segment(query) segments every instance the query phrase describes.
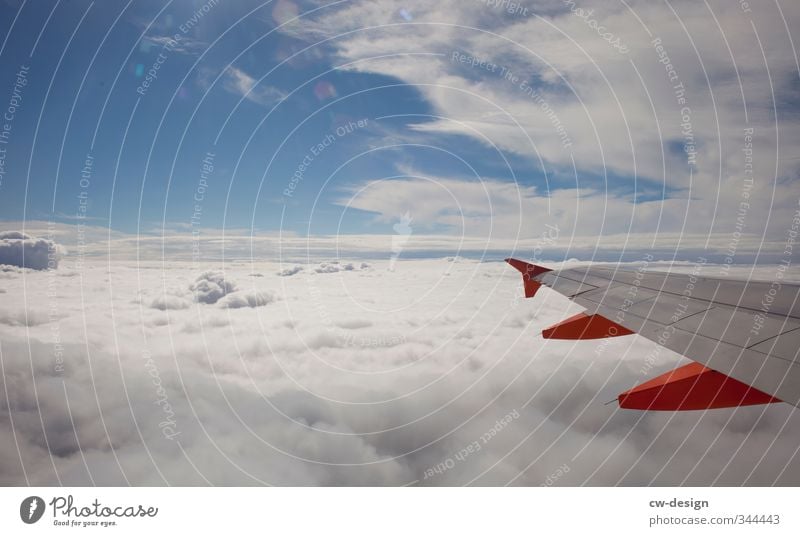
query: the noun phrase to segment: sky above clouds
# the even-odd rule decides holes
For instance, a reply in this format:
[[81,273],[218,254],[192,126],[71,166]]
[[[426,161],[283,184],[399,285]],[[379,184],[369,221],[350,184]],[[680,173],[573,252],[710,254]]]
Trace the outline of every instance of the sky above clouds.
[[519,274],[498,260],[512,255],[558,266],[587,262],[636,262],[654,253],[653,269],[688,271],[703,257],[705,276],[772,279],[780,262],[791,281],[800,281],[790,241],[799,209],[800,65],[795,49],[800,5],[783,0],[749,2],[617,0],[576,1],[412,0],[114,0],[0,0],[0,359],[4,396],[0,396],[0,484],[433,485],[798,485],[800,425],[795,407],[783,404],[707,412],[641,413],[606,404],[621,392],[688,361],[637,336],[583,342],[543,340],[540,331],[580,311],[580,307],[545,289],[532,300],[521,300]]
[[50,2],[47,9],[4,1],[1,80],[11,96],[21,68],[27,68],[10,131],[0,205],[4,220],[70,223],[84,216],[120,232],[174,234],[225,229],[232,235],[279,232],[310,236],[388,234],[406,212],[412,214],[414,234],[480,238],[486,243],[533,240],[551,225],[560,228],[561,255],[575,238],[606,236],[597,245],[629,250],[673,235],[663,255],[689,261],[697,240],[712,253],[726,249],[734,238],[763,244],[761,250],[741,247],[742,263],[778,251],[797,207],[798,65],[791,32],[800,13],[793,3],[768,3],[748,10],[729,2],[592,2],[590,7],[561,0],[522,2],[517,10],[497,2],[295,1],[243,2]]

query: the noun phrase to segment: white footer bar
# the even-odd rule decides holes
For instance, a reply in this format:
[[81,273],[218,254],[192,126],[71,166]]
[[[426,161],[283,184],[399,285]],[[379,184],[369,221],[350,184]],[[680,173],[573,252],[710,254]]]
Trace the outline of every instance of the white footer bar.
[[0,490],[0,525],[3,534],[160,534],[190,530],[205,534],[257,533],[262,534],[399,535],[426,534],[544,534],[548,531],[584,531],[588,534],[768,534],[772,535],[799,534],[798,488],[378,488],[4,488]]

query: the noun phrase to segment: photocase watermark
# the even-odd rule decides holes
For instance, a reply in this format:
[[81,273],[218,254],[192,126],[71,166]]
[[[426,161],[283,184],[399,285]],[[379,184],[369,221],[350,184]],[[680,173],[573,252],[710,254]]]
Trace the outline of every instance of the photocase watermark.
[[[47,272],[46,294],[49,303],[48,308],[48,323],[50,330],[53,358],[53,371],[60,375],[65,372],[65,358],[60,325],[61,316],[58,301],[58,295],[59,283],[57,269],[63,250],[56,242],[56,236],[55,221],[49,220],[47,228],[47,237],[49,244],[47,256]],[[77,202],[74,228],[76,235],[76,242],[74,267],[77,272],[83,271],[86,253],[86,220],[88,216],[89,190],[94,164],[94,158],[91,153],[87,153],[78,180],[79,191],[76,198]]]
[[548,475],[544,481],[539,485],[542,487],[548,487],[552,486],[557,482],[564,476],[570,472],[570,466],[567,464],[562,464],[552,473]]
[[35,496],[30,496],[22,501],[20,507],[20,517],[23,522],[27,524],[33,524],[39,521],[44,513],[45,509],[45,502],[41,497]]
[[[546,247],[550,246],[556,243],[560,235],[560,229],[557,224],[551,225],[545,223],[545,228],[542,232],[539,237],[534,240],[531,250],[530,261],[535,264],[542,261],[542,255]],[[512,296],[511,307],[517,307],[525,297],[516,290]]]
[[594,13],[594,9],[584,9],[578,6],[574,0],[561,0],[567,6],[574,15],[584,20],[587,25],[599,35],[602,39],[606,41],[621,54],[627,54],[630,50],[628,46],[622,42],[621,38],[606,29],[606,27],[600,24],[597,19],[593,18]]
[[322,301],[322,291],[317,283],[317,278],[321,275],[316,271],[308,271],[305,276],[307,280],[311,305],[318,315],[317,325],[322,326],[327,332],[338,340],[342,347],[367,348],[384,348],[397,346],[407,342],[406,334],[378,335],[358,335],[351,330],[337,324],[330,312],[328,306]]
[[71,494],[66,496],[54,496],[47,504],[41,496],[31,496],[24,499],[20,504],[19,514],[22,521],[26,524],[34,524],[41,520],[46,512],[47,505],[51,506],[52,525],[62,527],[112,527],[117,525],[116,520],[110,518],[153,518],[157,516],[160,508],[141,504],[131,505],[104,505],[98,498],[88,504],[77,504]]
[[327,134],[324,138],[310,147],[293,174],[286,187],[283,191],[283,196],[289,198],[293,196],[295,190],[304,179],[306,173],[315,159],[321,155],[324,151],[334,145],[338,139],[342,138],[358,130],[368,126],[368,119],[364,118],[357,121],[350,121],[346,124],[338,127],[332,132]]
[[[84,527],[111,527],[117,525],[116,520],[109,518],[155,518],[158,514],[160,508],[141,504],[133,505],[119,505],[109,506],[102,504],[98,498],[88,505],[76,505],[72,495],[65,496],[56,496],[48,503],[52,508],[53,526]],[[43,506],[39,518],[45,512]]]
[[[596,32],[599,37],[609,43],[613,49],[617,50],[621,54],[627,54],[630,50],[620,37],[610,31],[594,17],[595,9],[583,9],[573,0],[562,0],[562,2],[570,11],[575,16],[582,19],[589,28]],[[531,15],[528,8],[519,2],[508,0],[479,0],[479,2],[493,9],[500,9],[510,15],[526,17]]]
[[394,233],[391,237],[391,252],[389,266],[389,271],[394,271],[398,260],[405,247],[408,242],[413,231],[411,224],[412,218],[408,210],[401,217],[399,222],[393,225],[393,229]]
[[60,316],[58,302],[58,290],[59,286],[58,277],[56,270],[59,262],[60,252],[58,247],[55,242],[55,225],[53,221],[48,221],[47,238],[49,242],[48,252],[46,294],[49,303],[48,310],[48,323],[50,331],[53,356],[53,371],[60,375],[64,374],[64,347],[62,341],[60,322]]
[[535,241],[533,246],[531,258],[533,262],[541,262],[542,253],[543,253],[546,247],[555,244],[560,235],[560,230],[557,224],[553,225],[545,224],[545,229]]
[[529,9],[521,4],[521,3],[509,0],[479,0],[479,2],[493,9],[500,9],[511,15],[516,15],[529,16]]
[[705,257],[699,257],[688,277],[687,282],[681,294],[681,301],[679,302],[669,320],[669,324],[664,327],[657,339],[658,344],[645,356],[644,364],[639,371],[643,375],[647,375],[655,365],[658,357],[668,341],[677,329],[673,325],[687,315],[689,303],[692,297],[700,274],[707,261]]
[[189,32],[193,28],[198,24],[200,19],[210,12],[210,10],[218,4],[220,0],[210,0],[194,11],[191,17],[178,26],[179,32],[165,38],[162,45],[161,50],[147,71],[140,74],[144,74],[144,79],[135,91],[140,95],[144,96],[157,79],[160,70],[168,58],[169,54],[179,46],[180,42]]
[[680,123],[681,133],[683,140],[683,149],[687,156],[687,164],[691,166],[696,166],[697,162],[697,150],[692,122],[692,111],[687,102],[686,89],[677,72],[660,37],[655,37],[651,42],[658,56],[658,60],[664,67],[669,81],[673,84],[672,89],[677,103],[680,107]]
[[752,10],[748,1],[746,0],[739,0],[739,4],[740,8],[743,13],[752,13]]
[[500,433],[504,429],[512,422],[520,417],[519,411],[514,409],[503,417],[497,420],[494,425],[485,432],[477,439],[459,450],[457,453],[434,466],[428,468],[424,471],[422,479],[426,480],[436,475],[440,475],[453,468],[459,463],[463,462],[469,457],[477,453]]
[[[621,306],[617,311],[615,317],[616,322],[622,324],[629,309],[633,306],[638,295],[641,284],[647,269],[655,257],[651,254],[644,254],[642,262],[635,272],[635,277],[632,283],[628,286],[628,290]],[[613,325],[609,330],[610,335],[616,335],[617,329]]]
[[185,35],[194,27],[195,27],[204,16],[210,12],[212,8],[218,4],[220,0],[210,0],[193,12],[192,16],[179,26],[181,33]]
[[[666,343],[675,331],[673,324],[677,322],[687,314],[689,303],[700,273],[707,262],[707,258],[699,257],[688,277],[687,282],[681,294],[681,299],[670,318],[669,323],[659,335],[658,340],[659,344],[652,349],[645,358],[645,362],[640,371],[643,375],[648,373],[655,365],[657,359]],[[634,280],[630,285],[623,301],[615,316],[615,321],[620,324],[624,324],[625,318],[631,307],[637,303],[637,297],[649,265],[655,260],[653,254],[645,254],[640,265],[635,272]],[[617,328],[612,326],[609,330],[609,334],[613,336],[617,334]],[[600,352],[605,352],[605,346],[599,346],[595,351]]]
[[28,83],[29,67],[23,64],[19,68],[15,78],[11,93],[5,109],[2,116],[2,124],[0,124],[0,187],[2,187],[7,172],[6,167],[7,153],[7,149],[6,145],[10,142],[14,121],[18,112],[22,105],[24,90]]
[[152,384],[156,389],[156,393],[157,397],[154,403],[159,406],[164,415],[164,419],[158,425],[165,438],[172,440],[181,433],[177,428],[177,423],[175,419],[175,413],[170,403],[168,394],[164,386],[157,366],[148,350],[144,350],[142,354],[145,369],[151,379]]
[[730,265],[734,262],[734,258],[746,224],[746,220],[750,207],[749,201],[754,184],[753,163],[753,140],[754,128],[748,127],[744,129],[744,142],[742,147],[742,151],[744,156],[743,175],[743,179],[740,194],[741,200],[739,204],[735,225],[722,265],[720,269],[723,275],[728,275],[730,270]]
[[209,180],[215,168],[215,161],[216,153],[207,151],[201,163],[199,177],[192,198],[193,203],[192,214],[190,218],[191,238],[191,253],[193,265],[196,267],[200,260],[201,256],[201,223],[203,211],[203,204],[209,185]]
[[555,111],[541,92],[530,84],[527,79],[518,75],[509,68],[476,56],[467,54],[454,49],[450,56],[452,62],[471,66],[473,68],[478,68],[497,75],[516,87],[527,97],[533,101],[550,121],[561,142],[563,149],[568,149],[572,147],[572,141],[565,127]]
[[376,336],[362,336],[358,337],[352,334],[347,334],[344,338],[345,345],[349,347],[374,348],[393,347],[407,342],[407,337],[404,335]]
[[86,221],[88,216],[89,204],[89,190],[94,169],[94,156],[89,152],[86,156],[80,173],[80,177],[78,182],[79,190],[77,197],[76,222],[76,236],[77,240],[76,247],[77,251],[76,264],[76,270],[82,270],[84,266],[86,251]]
[[760,310],[754,314],[754,322],[750,332],[751,336],[758,336],[765,323],[767,318],[765,315],[771,311],[774,301],[782,287],[781,281],[785,278],[785,274],[791,265],[794,251],[794,246],[797,242],[798,233],[800,233],[800,200],[798,200],[798,207],[795,211],[791,221],[785,232],[784,250],[772,280],[770,286],[762,297],[760,305]]

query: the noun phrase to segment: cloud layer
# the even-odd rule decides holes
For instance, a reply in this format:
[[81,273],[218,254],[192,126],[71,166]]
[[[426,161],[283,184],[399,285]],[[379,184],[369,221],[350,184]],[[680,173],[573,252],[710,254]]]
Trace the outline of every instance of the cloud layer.
[[[800,482],[799,423],[795,407],[782,405],[674,414],[623,411],[605,403],[624,390],[685,361],[665,350],[651,364],[653,344],[634,336],[599,342],[544,341],[538,332],[580,309],[558,294],[544,290],[532,300],[520,299],[519,275],[502,263],[480,263],[464,259],[397,260],[389,272],[389,257],[365,269],[316,272],[321,263],[308,264],[292,277],[281,277],[278,263],[231,262],[225,265],[147,262],[135,264],[88,261],[76,277],[69,262],[56,272],[6,272],[0,328],[4,396],[0,396],[0,482],[7,484],[106,484],[459,485],[463,484],[562,485],[664,484],[795,485]],[[199,278],[225,288],[234,279],[238,285],[214,303],[192,301],[189,289]],[[180,306],[149,307],[164,295],[181,298]]]

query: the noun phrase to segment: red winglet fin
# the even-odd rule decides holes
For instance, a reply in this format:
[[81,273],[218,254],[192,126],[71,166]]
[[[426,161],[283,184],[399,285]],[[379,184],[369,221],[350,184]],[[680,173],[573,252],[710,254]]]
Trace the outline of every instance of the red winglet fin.
[[541,274],[552,270],[551,269],[511,258],[508,258],[504,260],[516,269],[522,274],[525,296],[527,298],[533,297],[541,286],[541,283],[532,279]]
[[580,313],[569,318],[542,331],[542,336],[547,339],[558,339],[577,340],[596,339],[629,335],[635,333],[601,315],[587,315],[584,313]]
[[528,298],[533,297],[542,285],[542,284],[537,281],[533,280],[523,280],[524,286],[525,297]]
[[751,386],[709,368],[699,363],[695,362],[678,368],[652,379],[619,395],[618,400],[620,407],[628,409],[672,411],[715,409],[780,402],[780,400]]
[[528,275],[528,279],[534,277],[546,272],[552,271],[551,269],[541,266],[532,264],[512,258],[508,258],[504,260],[516,269],[522,273],[523,277]]

